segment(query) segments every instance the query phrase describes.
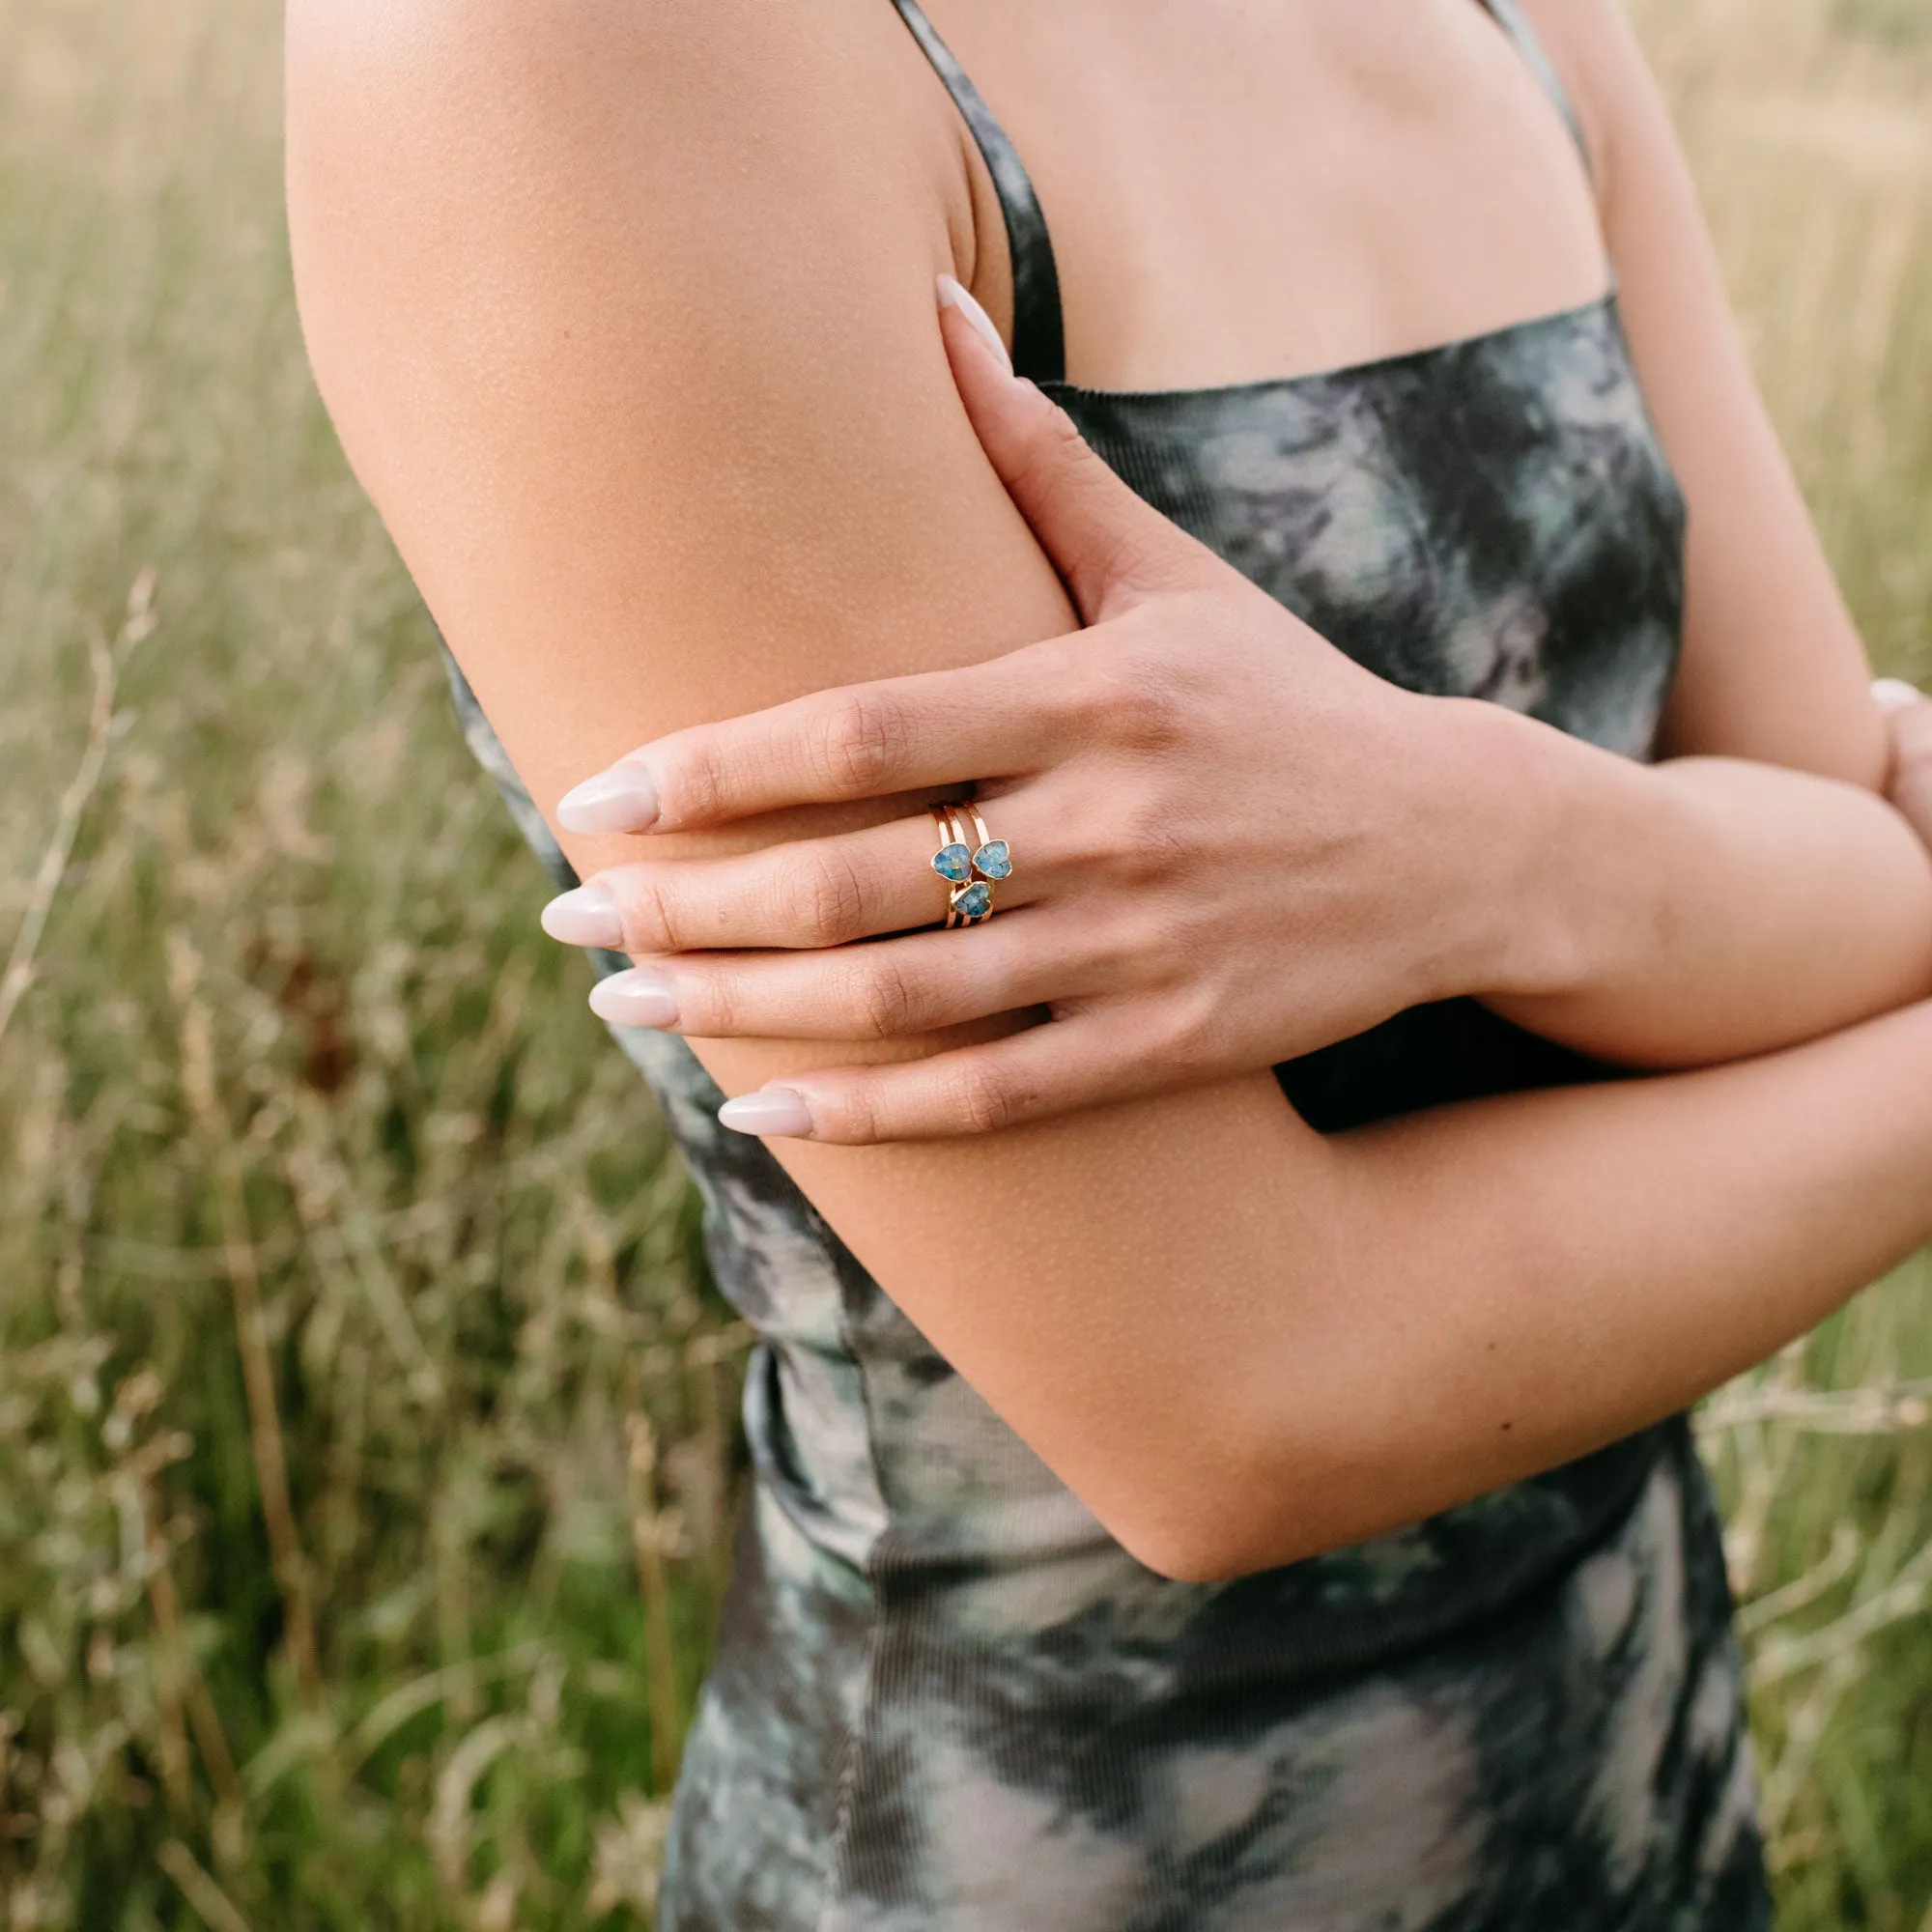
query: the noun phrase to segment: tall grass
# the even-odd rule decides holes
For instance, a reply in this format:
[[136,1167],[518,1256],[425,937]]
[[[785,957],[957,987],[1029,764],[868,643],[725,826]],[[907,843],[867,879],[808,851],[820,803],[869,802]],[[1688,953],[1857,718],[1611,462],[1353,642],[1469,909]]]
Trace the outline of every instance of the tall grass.
[[[278,206],[276,14],[267,0],[11,0],[0,70],[0,1920],[14,1928],[535,1928],[647,1924],[664,1795],[716,1611],[732,1486],[737,1334],[701,1277],[686,1186],[638,1081],[582,1008],[581,969],[532,934],[540,885],[450,727],[417,601],[344,469],[309,386],[295,327]],[[1640,18],[1684,121],[1759,369],[1875,653],[1892,669],[1932,671],[1932,57],[1924,0],[1644,0]],[[1918,1264],[1708,1409],[1704,1439],[1725,1485],[1786,1925],[1932,1929],[1932,1309]]]

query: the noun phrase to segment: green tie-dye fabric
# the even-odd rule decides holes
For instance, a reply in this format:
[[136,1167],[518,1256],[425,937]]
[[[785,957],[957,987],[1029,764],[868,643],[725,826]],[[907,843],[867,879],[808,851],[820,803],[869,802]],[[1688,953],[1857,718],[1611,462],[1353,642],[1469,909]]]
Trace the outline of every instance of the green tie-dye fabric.
[[[718,1128],[719,1092],[680,1039],[624,1031],[615,1036],[656,1092],[703,1194],[718,1282],[756,1331],[744,1413],[755,1471],[721,1647],[685,1756],[659,1915],[662,1932],[1757,1932],[1769,1923],[1718,1522],[1681,1421],[1396,1534],[1223,1586],[1174,1583],[1139,1567],[933,1350],[824,1225],[762,1145]],[[1138,491],[1369,668],[1416,691],[1491,698],[1628,755],[1646,756],[1674,667],[1681,621],[1683,504],[1645,414],[1611,296],[1581,309],[1460,344],[1329,375],[1198,392],[1102,395],[1043,377],[1096,448]],[[1603,1075],[1466,1002],[1448,1002],[1277,1070],[1289,1098],[1323,1131],[1452,1098]],[[989,153],[1029,301],[1057,300],[1043,224],[1010,148],[909,0],[897,0]],[[452,663],[452,682],[470,741],[560,885],[569,869]],[[1058,312],[1024,330],[1058,355]]]

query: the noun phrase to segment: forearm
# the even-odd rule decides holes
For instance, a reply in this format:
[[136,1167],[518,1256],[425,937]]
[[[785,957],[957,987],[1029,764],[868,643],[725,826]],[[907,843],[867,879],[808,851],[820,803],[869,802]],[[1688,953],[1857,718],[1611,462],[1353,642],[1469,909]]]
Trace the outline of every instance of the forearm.
[[[1205,1577],[1247,1574],[1366,1538],[1561,1463],[1675,1411],[1795,1337],[1932,1235],[1932,1003],[1784,1052],[1720,1067],[1483,1101],[1325,1139],[1305,1129],[1267,1082],[1239,1081],[956,1143],[863,1150],[786,1141],[774,1149],[861,1260],[940,1350],[1137,1556],[1167,1574]],[[734,1043],[703,1050],[730,1091],[776,1077],[810,1094],[803,1059]]]
[[1882,798],[1859,786],[1765,764],[1705,756],[1638,767],[1511,716],[1485,722],[1517,762],[1495,809],[1514,819],[1512,889],[1501,909],[1505,985],[1483,990],[1493,1009],[1534,1032],[1607,1060],[1655,1068],[1707,1065],[1810,1039],[1932,992],[1932,865],[1916,834]]
[[1254,1570],[1419,1517],[1600,1446],[1685,1406],[1804,1331],[1932,1235],[1932,1006],[1922,1005],[1779,1055],[1707,1071],[1491,1101],[1373,1128],[1336,1143],[1336,1248],[1353,1259],[1323,1298],[1309,1297],[1244,1339],[1236,1353],[1240,1393],[1220,1400],[1247,1411],[1260,1452],[1245,1493],[1288,1500],[1241,1512],[1216,1569]]
[[[291,29],[291,188],[305,328],[343,437],[532,794],[548,808],[578,779],[650,737],[825,686],[974,662],[1070,628],[1063,587],[977,445],[933,336],[928,292],[955,229],[904,162],[928,150],[882,112],[820,117],[818,104],[893,71],[851,10],[667,10],[583,9],[567,61],[522,9],[298,8]],[[793,1140],[777,1150],[826,1221],[949,1360],[1130,1547],[1175,1569],[1266,1562],[1428,1512],[1664,1411],[1795,1329],[1925,1229],[1872,1176],[1929,1172],[1932,1043],[1918,1013],[1765,1064],[1607,1092],[1503,1101],[1358,1139],[1325,1141],[1299,1122],[1266,1073],[944,1143],[855,1148]],[[930,1043],[742,1039],[697,1045],[727,1093]],[[1808,1256],[1815,1293],[1770,1294],[1722,1237],[1742,1226],[1761,1248]],[[522,189],[506,201],[499,169],[476,163],[475,128],[510,128]],[[1429,841],[1458,794],[1437,788],[1402,815],[1408,845]],[[1814,1226],[1812,1175],[1835,1178],[1854,1228]],[[1636,1228],[1654,1174],[1682,1196],[1683,1214]],[[1610,812],[1573,855],[1579,871],[1627,835]],[[581,872],[617,862],[618,841],[565,838]],[[1327,794],[1327,844],[1346,849],[1354,795]],[[1792,1146],[1742,1149],[1775,1107]],[[961,941],[1033,929],[1029,908]],[[1450,1331],[1487,1320],[1493,1352]],[[942,179],[957,145],[948,132],[929,151]]]

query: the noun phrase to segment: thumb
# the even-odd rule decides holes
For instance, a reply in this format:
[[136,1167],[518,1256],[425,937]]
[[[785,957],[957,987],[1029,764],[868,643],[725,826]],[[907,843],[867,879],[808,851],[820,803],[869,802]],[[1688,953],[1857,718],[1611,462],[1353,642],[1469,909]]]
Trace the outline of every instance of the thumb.
[[1085,623],[1096,623],[1158,593],[1199,587],[1222,568],[1211,554],[1142,499],[1087,445],[1069,417],[1029,381],[1015,379],[996,329],[980,305],[952,276],[938,278],[942,336],[966,412],[992,466],[1068,588]]

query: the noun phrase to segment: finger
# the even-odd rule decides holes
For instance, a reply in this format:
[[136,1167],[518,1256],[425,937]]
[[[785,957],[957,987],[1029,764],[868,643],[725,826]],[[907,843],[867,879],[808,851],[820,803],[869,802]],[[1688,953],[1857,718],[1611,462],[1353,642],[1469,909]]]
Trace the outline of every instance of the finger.
[[971,422],[996,472],[1059,571],[1086,622],[1090,625],[1160,592],[1201,587],[1217,580],[1228,567],[1134,493],[1087,444],[1068,416],[1032,383],[1014,379],[987,344],[967,310],[974,298],[950,278],[941,278],[941,327],[954,378]]
[[1924,841],[1932,845],[1932,705],[1915,688],[1896,679],[1883,679],[1873,685],[1874,696],[1884,709],[1891,752],[1885,795]]
[[838,688],[731,720],[687,728],[655,741],[566,794],[556,811],[565,830],[586,833],[688,831],[800,805],[857,801],[1015,776],[1040,769],[1064,751],[1085,693],[1064,639],[1050,639],[984,664]]
[[1056,922],[1023,911],[967,930],[913,934],[866,945],[795,952],[681,954],[649,960],[599,981],[589,997],[593,1011],[611,1024],[648,1027],[702,1039],[741,1037],[842,1040],[902,1038],[1037,1006],[1086,987],[1081,962],[1054,940]]
[[[545,906],[544,930],[563,943],[648,954],[767,948],[822,949],[943,922],[952,889],[931,865],[941,842],[933,817],[923,812],[834,838],[776,844],[724,858],[655,861],[608,868]],[[1044,824],[1037,840],[1028,793],[1002,800],[988,832],[1008,841],[1014,871],[996,886],[996,903],[1009,909],[1026,905],[1050,886],[1055,873]]]
[[760,1091],[729,1101],[720,1110],[720,1122],[734,1131],[851,1146],[952,1138],[994,1132],[1082,1107],[1131,1097],[1151,1085],[1145,1060],[1120,1051],[1118,1030],[1094,1013],[1036,1026],[997,1040],[898,1064],[798,1073]]

